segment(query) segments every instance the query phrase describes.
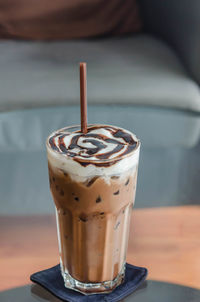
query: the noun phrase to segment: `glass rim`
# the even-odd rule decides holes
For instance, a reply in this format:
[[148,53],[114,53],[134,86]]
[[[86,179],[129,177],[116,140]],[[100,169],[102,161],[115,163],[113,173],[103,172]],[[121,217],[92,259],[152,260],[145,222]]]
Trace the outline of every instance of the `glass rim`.
[[[140,150],[141,143],[140,141],[135,134],[128,130],[124,128],[112,125],[107,124],[103,124],[97,123],[99,124],[89,124],[88,123],[87,128],[94,126],[105,126],[117,128],[125,130],[131,133],[137,141],[136,140],[137,145],[136,146],[130,153],[120,156],[118,157],[120,158],[102,159],[98,160],[84,159],[84,158],[79,161],[85,163],[86,163],[90,162],[91,164],[100,163],[108,163],[117,162],[125,158],[132,156]],[[54,131],[49,135],[48,136],[46,140],[46,148],[50,150],[54,153],[58,155],[67,157],[68,158],[72,159],[71,157],[66,154],[60,153],[50,147],[49,142],[50,137],[60,131],[65,130],[76,128],[78,128],[77,132],[78,134],[81,129],[81,125],[80,124],[77,124],[73,125],[61,128]],[[77,161],[78,162],[79,162],[78,158]],[[68,132],[71,133],[73,132]]]

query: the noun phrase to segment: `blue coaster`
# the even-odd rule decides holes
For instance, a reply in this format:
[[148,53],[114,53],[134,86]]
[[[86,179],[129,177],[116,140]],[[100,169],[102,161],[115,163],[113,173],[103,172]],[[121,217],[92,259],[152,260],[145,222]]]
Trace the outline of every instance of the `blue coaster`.
[[99,302],[97,301],[111,302],[115,302],[119,301],[127,296],[136,290],[146,278],[148,272],[146,268],[139,267],[128,264],[126,264],[126,270],[124,283],[120,285],[112,292],[108,294],[95,294],[87,296],[73,290],[65,288],[62,276],[60,270],[60,265],[57,265],[51,268],[35,273],[30,276],[30,280],[42,286],[54,295],[64,301],[73,302],[86,302],[92,301]]

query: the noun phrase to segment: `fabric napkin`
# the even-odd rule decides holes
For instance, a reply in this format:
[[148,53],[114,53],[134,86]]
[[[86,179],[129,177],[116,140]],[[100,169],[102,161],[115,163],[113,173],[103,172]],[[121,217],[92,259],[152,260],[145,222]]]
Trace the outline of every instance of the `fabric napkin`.
[[30,276],[30,280],[40,285],[46,289],[54,295],[64,301],[73,302],[90,302],[94,301],[96,302],[100,301],[109,302],[115,302],[119,301],[127,296],[136,290],[142,283],[146,279],[148,272],[146,268],[134,266],[135,265],[126,264],[126,270],[124,283],[118,286],[113,292],[106,294],[102,294],[84,295],[78,292],[65,288],[63,279],[60,270],[60,265],[57,265],[51,268],[41,271],[35,273]]

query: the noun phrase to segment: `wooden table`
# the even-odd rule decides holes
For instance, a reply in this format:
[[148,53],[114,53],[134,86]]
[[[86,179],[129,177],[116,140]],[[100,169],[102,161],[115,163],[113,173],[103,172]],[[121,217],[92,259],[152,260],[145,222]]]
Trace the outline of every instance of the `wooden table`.
[[[130,263],[141,266],[146,266],[149,270],[149,279],[169,282],[194,287],[200,289],[200,206],[185,206],[183,207],[140,209],[133,211],[127,261]],[[30,283],[29,278],[30,274],[36,271],[50,267],[58,263],[58,253],[55,218],[54,216],[28,216],[16,217],[9,216],[7,217],[0,217],[0,291]]]

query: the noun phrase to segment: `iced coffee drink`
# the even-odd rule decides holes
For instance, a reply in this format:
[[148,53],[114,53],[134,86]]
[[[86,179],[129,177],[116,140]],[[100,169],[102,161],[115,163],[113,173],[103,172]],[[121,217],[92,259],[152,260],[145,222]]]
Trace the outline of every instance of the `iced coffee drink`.
[[81,133],[80,128],[75,126],[61,129],[51,134],[47,140],[47,147],[50,187],[56,208],[58,235],[61,271],[65,282],[65,286],[86,294],[106,292],[110,292],[123,281],[125,270],[125,264],[129,230],[130,217],[135,196],[140,143],[134,134],[122,128],[106,125],[89,125],[86,134]]

